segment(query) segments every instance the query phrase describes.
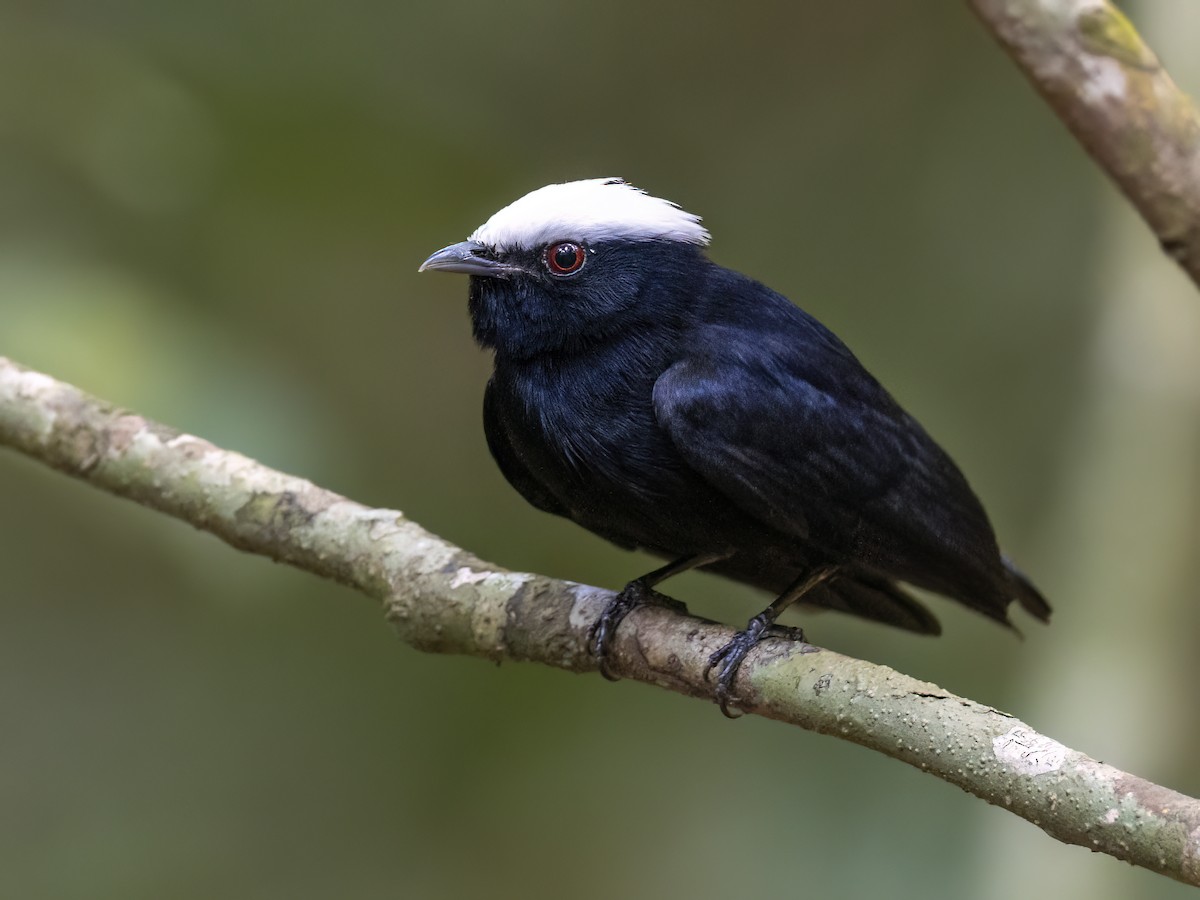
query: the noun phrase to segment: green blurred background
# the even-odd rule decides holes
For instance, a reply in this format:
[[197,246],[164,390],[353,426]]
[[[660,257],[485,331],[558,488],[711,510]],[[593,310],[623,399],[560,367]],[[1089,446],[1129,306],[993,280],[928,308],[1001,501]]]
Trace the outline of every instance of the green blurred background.
[[[1003,541],[1056,605],[1052,628],[1023,619],[1024,641],[938,599],[946,636],[930,641],[830,614],[805,620],[816,642],[890,665],[1013,712],[1071,746],[1185,792],[1200,793],[1197,635],[1200,631],[1200,302],[1146,232],[961,3],[609,4],[376,2],[296,3],[2,0],[0,7],[0,352],[107,398],[374,505],[398,507],[434,531],[502,565],[616,587],[649,564],[525,506],[494,469],[482,437],[479,407],[490,360],[471,344],[463,280],[415,274],[420,261],[526,191],[554,180],[619,174],[706,217],[717,261],[761,277],[831,325],[958,459],[988,506]],[[1035,827],[903,765],[845,743],[760,720],[725,721],[713,707],[628,683],[418,653],[396,642],[374,605],[346,590],[237,552],[191,529],[0,451],[0,896],[25,898],[798,896],[936,898],[1185,896],[1183,886],[1049,839]],[[1185,87],[1200,93],[1200,16],[1192,3],[1130,9]],[[672,586],[696,611],[736,624],[757,610],[764,598],[707,576],[686,576]]]

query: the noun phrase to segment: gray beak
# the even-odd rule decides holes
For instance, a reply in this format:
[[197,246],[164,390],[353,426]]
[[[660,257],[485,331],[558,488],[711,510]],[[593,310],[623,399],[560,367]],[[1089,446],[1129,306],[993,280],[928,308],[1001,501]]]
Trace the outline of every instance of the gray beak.
[[480,255],[486,250],[482,244],[472,241],[464,241],[444,248],[433,254],[420,265],[418,272],[431,270],[485,277],[501,276],[518,272],[519,268]]

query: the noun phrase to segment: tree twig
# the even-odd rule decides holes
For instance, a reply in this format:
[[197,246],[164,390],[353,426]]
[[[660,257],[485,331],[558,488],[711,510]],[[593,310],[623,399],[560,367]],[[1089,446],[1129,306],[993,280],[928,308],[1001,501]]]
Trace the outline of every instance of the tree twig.
[[[237,547],[352,586],[379,601],[401,638],[418,649],[504,660],[528,660],[580,673],[597,669],[587,650],[587,632],[611,596],[609,591],[498,568],[428,532],[398,511],[372,508],[98,400],[69,385],[0,357],[0,443],[108,491],[179,518]],[[743,710],[849,740],[913,765],[1031,821],[1059,840],[1087,847],[1200,886],[1200,802],[1070,750],[1009,715],[884,667],[811,646],[780,642],[760,647],[744,664],[734,687]],[[731,637],[730,629],[662,608],[645,608],[632,613],[618,631],[613,669],[624,676],[699,698],[712,696],[702,674],[707,656]]]
[[1106,0],[970,0],[973,9],[1095,161],[1108,173],[1149,225],[1165,250],[1200,287],[1200,115],[1186,94],[1181,91],[1126,17]]

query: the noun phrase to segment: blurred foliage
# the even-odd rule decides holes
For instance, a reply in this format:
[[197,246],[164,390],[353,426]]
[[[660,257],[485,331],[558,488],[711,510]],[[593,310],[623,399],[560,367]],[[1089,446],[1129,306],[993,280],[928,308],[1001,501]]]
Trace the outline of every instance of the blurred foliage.
[[[1148,634],[1196,635],[1195,564],[1161,573],[1156,603],[1079,574],[1101,563],[1100,545],[1082,544],[1072,497],[1091,495],[1086,521],[1123,523],[1154,546],[1155,512],[1136,503],[1200,478],[1188,453],[1165,454],[1174,467],[1114,472],[1130,505],[1110,507],[1074,478],[1100,450],[1080,416],[1093,403],[1093,345],[1109,263],[1110,188],[959,3],[643,4],[455,3],[9,2],[0,7],[0,352],[159,419],[376,505],[394,507],[498,564],[617,587],[648,564],[525,506],[494,469],[482,439],[478,407],[490,360],[471,345],[461,280],[415,275],[418,262],[527,190],[554,180],[617,174],[705,216],[716,260],[756,275],[828,322],[956,456],[987,503],[1003,540],[1057,605],[1053,628],[1023,622],[1024,642],[935,599],[947,636],[933,642],[828,614],[806,622],[818,642],[889,664],[1014,712],[1071,745],[1195,794],[1195,654],[1180,642],[1159,658],[1165,677],[1115,708],[1099,687],[1133,676],[1121,648],[1143,639],[1141,608],[1155,610]],[[1103,881],[1089,896],[1172,897],[1181,886],[1049,841],[1035,828],[903,766],[844,743],[760,721],[725,722],[714,709],[644,688],[539,669],[424,656],[396,644],[374,607],[344,590],[240,554],[175,522],[93,491],[8,453],[0,455],[0,891],[12,897],[522,897],[809,895],[963,898],[1037,889],[1049,874]],[[734,623],[755,612],[762,598],[703,575],[673,585],[696,611]],[[1133,703],[1171,734],[1145,758],[1119,732]],[[1186,556],[1200,527],[1195,503],[1167,519]],[[1061,676],[1086,689],[1060,728],[1051,702]],[[1069,650],[1100,604],[1104,623],[1082,658]],[[1152,239],[1132,226],[1128,241],[1157,267]]]

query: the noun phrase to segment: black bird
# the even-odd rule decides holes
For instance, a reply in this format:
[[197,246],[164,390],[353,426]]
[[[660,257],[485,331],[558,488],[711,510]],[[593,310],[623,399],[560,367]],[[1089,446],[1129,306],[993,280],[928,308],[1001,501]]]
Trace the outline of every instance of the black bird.
[[494,351],[494,370],[483,399],[484,426],[489,448],[506,479],[535,507],[570,519],[623,548],[641,548],[672,562],[629,583],[605,611],[592,633],[592,648],[607,676],[606,655],[619,621],[637,604],[665,601],[651,589],[667,577],[701,567],[774,593],[778,598],[708,662],[717,672],[715,698],[728,716],[734,677],[743,658],[765,635],[779,632],[774,620],[795,601],[837,609],[923,634],[939,634],[940,624],[900,583],[944,594],[1006,625],[1012,600],[1043,621],[1051,610],[1037,589],[1001,554],[983,507],[954,463],[828,329],[776,292],[706,258],[709,235],[694,215],[615,178],[543,186],[496,213],[467,240],[436,252],[420,269],[470,274],[469,309],[477,342]]

